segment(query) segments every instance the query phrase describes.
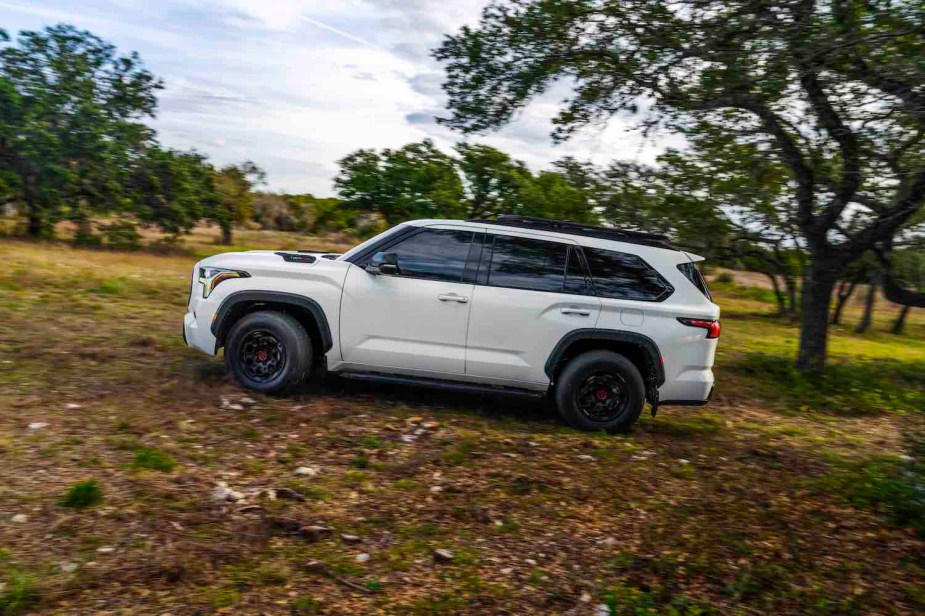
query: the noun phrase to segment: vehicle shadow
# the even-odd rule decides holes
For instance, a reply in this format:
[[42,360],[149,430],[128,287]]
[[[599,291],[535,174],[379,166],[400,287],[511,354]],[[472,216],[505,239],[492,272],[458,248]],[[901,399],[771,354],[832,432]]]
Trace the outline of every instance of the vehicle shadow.
[[362,397],[384,407],[402,407],[444,411],[487,418],[551,424],[558,424],[560,420],[552,400],[545,396],[539,397],[515,395],[502,393],[498,394],[441,389],[423,386],[362,381],[329,374],[323,381],[314,383],[303,394],[307,396],[323,395],[339,398],[353,398]]

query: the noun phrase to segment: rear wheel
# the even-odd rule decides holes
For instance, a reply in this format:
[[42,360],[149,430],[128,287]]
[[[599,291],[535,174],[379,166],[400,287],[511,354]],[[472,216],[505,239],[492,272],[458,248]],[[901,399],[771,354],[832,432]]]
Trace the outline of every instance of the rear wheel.
[[555,392],[555,399],[561,416],[572,427],[584,430],[605,430],[612,433],[628,430],[639,417],[645,402],[645,386],[640,372],[632,362],[620,354],[603,350],[584,353],[573,358],[562,371]]
[[225,350],[225,360],[228,370],[243,387],[264,393],[282,393],[298,386],[310,371],[312,363],[312,347],[309,335],[297,320],[284,313],[272,311],[260,311],[246,315],[233,325],[228,335]]

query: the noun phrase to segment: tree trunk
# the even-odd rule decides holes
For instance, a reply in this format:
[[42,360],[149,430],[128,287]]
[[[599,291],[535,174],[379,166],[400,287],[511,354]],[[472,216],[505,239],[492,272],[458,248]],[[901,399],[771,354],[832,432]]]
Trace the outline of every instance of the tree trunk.
[[44,233],[44,224],[41,215],[37,213],[33,206],[30,205],[28,209],[28,225],[27,232],[30,237],[41,237]]
[[849,281],[842,280],[839,284],[837,293],[836,306],[832,317],[831,324],[835,325],[839,324],[843,309],[854,292],[864,273],[863,268]]
[[835,293],[836,295],[836,303],[830,321],[830,325],[838,325],[840,321],[843,309],[848,300],[853,293],[853,289],[848,281],[843,281],[838,283]]
[[43,213],[35,196],[32,184],[32,179],[27,177],[24,183],[24,197],[26,202],[28,223],[27,232],[30,237],[41,237],[44,233],[44,224]]
[[233,231],[231,223],[221,226],[221,231],[222,233],[221,237],[221,241],[222,245],[230,245],[233,240]]
[[797,362],[797,368],[805,374],[821,374],[825,367],[830,303],[837,276],[837,266],[814,262],[807,270],[806,278],[803,285],[800,341]]
[[872,316],[875,303],[877,289],[879,285],[879,275],[874,275],[870,281],[868,291],[865,300],[864,312],[861,320],[856,327],[854,331],[857,335],[864,333],[870,329],[872,322]]
[[895,335],[900,335],[903,333],[907,317],[911,307],[907,305],[902,307],[899,314],[896,319],[892,327],[891,332]]
[[780,284],[777,278],[773,273],[765,271],[764,274],[770,279],[772,286],[778,305],[778,314],[782,316],[786,314],[787,310],[785,297],[780,287]]
[[787,311],[792,323],[796,321],[799,313],[797,306],[797,283],[795,277],[788,273],[784,275],[784,282],[787,290],[788,302],[788,309]]

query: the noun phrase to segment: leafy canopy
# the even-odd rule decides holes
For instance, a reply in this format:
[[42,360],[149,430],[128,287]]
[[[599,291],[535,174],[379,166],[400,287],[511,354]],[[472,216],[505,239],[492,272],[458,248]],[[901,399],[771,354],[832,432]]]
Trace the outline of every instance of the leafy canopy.
[[23,31],[16,42],[0,48],[0,153],[0,165],[9,186],[11,177],[27,205],[30,233],[39,234],[47,231],[50,224],[65,214],[79,220],[86,217],[88,209],[101,210],[118,207],[122,174],[139,147],[151,139],[153,133],[141,120],[154,114],[156,103],[155,93],[162,83],[144,68],[137,54],[119,55],[113,46],[88,32],[61,24],[41,31]]

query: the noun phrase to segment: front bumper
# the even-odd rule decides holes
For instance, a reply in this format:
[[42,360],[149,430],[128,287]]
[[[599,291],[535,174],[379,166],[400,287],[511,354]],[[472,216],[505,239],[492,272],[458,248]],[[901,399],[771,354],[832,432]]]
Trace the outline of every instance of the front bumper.
[[188,346],[202,351],[210,355],[215,355],[215,338],[208,327],[202,325],[197,318],[195,312],[191,310],[184,315],[183,328],[183,333],[184,341]]

